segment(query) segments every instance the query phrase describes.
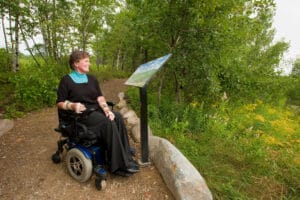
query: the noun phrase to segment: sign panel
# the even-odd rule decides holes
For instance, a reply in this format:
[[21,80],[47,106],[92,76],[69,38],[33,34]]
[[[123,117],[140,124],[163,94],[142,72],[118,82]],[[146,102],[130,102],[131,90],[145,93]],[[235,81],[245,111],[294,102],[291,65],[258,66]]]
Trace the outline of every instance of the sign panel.
[[129,78],[125,83],[126,85],[130,85],[140,87],[142,87],[146,85],[154,74],[161,68],[166,61],[170,58],[171,54],[168,54],[164,56],[148,62],[139,66],[136,70]]

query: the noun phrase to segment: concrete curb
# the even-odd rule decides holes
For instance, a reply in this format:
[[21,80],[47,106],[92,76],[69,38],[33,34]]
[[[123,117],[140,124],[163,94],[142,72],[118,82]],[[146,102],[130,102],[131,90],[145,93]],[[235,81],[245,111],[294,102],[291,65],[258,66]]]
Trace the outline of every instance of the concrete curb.
[[[150,158],[156,167],[159,171],[165,182],[167,186],[177,200],[213,200],[212,195],[204,179],[194,166],[190,162],[175,146],[165,139],[153,135],[150,129],[149,135],[149,152]],[[121,97],[125,95],[119,95],[120,101],[121,103],[117,105],[126,123],[129,132],[132,136],[135,142],[140,142],[140,121],[136,114],[135,114],[133,110],[129,110]],[[150,128],[148,126],[148,131]]]

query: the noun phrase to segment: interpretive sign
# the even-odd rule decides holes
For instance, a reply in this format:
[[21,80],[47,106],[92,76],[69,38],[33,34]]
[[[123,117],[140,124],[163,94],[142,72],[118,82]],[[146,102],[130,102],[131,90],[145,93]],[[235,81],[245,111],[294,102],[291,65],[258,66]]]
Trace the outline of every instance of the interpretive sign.
[[140,91],[140,104],[141,102],[140,109],[141,112],[140,117],[140,124],[141,144],[141,149],[142,153],[141,164],[147,166],[145,165],[149,165],[148,152],[149,154],[148,147],[148,130],[147,109],[147,84],[151,78],[163,65],[166,61],[170,58],[171,54],[168,54],[164,56],[151,61],[144,64],[140,65],[137,69],[125,83],[126,85],[130,85],[139,87]]
[[161,68],[166,61],[170,58],[171,54],[168,54],[164,56],[148,62],[139,66],[137,69],[124,84],[129,85],[140,87],[142,87],[146,85],[154,74]]

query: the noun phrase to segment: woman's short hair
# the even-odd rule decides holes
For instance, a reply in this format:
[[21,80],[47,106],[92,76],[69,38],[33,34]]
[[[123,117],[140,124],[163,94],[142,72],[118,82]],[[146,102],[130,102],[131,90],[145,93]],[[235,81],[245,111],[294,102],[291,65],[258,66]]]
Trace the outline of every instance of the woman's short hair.
[[88,53],[84,51],[79,50],[75,50],[70,54],[69,61],[69,65],[71,69],[75,69],[75,63],[80,61],[80,60],[85,58],[90,57],[89,53]]

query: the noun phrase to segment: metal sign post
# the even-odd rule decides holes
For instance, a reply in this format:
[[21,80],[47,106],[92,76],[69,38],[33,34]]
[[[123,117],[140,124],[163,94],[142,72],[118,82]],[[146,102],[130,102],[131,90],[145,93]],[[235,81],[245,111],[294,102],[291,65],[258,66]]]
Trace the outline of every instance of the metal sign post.
[[143,165],[147,165],[149,162],[148,153],[149,155],[148,140],[148,128],[147,107],[147,85],[150,80],[153,76],[163,65],[171,56],[171,54],[168,54],[164,56],[151,61],[144,64],[140,65],[137,69],[125,83],[126,85],[130,85],[139,87],[140,89],[140,123],[141,145],[142,157],[141,161]]
[[141,143],[142,157],[141,159],[142,163],[148,163],[149,161],[148,156],[149,152],[148,145],[148,127],[147,108],[147,85],[145,86],[140,88],[140,103],[141,103],[140,107],[141,119],[140,117],[141,124],[140,122]]

